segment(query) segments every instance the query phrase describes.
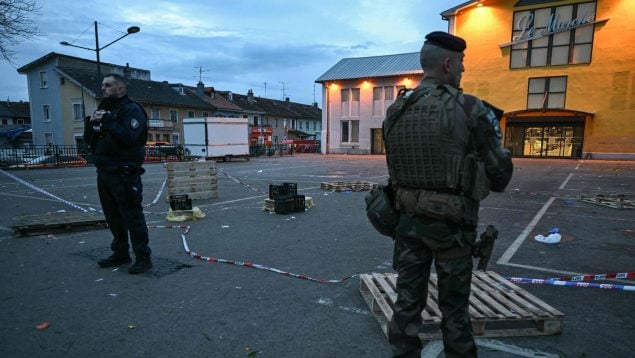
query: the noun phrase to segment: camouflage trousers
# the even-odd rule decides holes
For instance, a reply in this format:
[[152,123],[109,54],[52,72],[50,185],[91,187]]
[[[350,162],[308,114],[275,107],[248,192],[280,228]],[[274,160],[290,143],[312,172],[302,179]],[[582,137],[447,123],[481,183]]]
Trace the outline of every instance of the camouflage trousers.
[[397,233],[395,243],[393,265],[398,274],[397,285],[398,296],[394,306],[392,319],[389,324],[388,331],[389,340],[394,357],[406,358],[415,357],[420,357],[422,346],[418,334],[422,320],[421,313],[425,306],[428,293],[428,282],[433,261],[438,278],[439,298],[439,307],[442,313],[441,329],[443,336],[444,352],[446,357],[477,357],[477,351],[473,336],[469,315],[469,300],[472,272],[472,257],[468,254],[460,257],[446,258],[434,258],[435,254],[421,239],[410,237],[401,236]]

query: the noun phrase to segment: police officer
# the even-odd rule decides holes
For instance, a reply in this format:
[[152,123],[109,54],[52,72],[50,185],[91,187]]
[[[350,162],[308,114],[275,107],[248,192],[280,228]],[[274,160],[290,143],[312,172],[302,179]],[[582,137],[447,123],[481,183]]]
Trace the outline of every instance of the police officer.
[[394,197],[394,205],[399,215],[394,235],[395,239],[393,265],[398,274],[396,299],[388,334],[394,357],[419,357],[422,346],[418,334],[421,323],[421,313],[426,304],[429,277],[433,261],[438,278],[439,306],[443,316],[441,324],[445,357],[476,357],[477,353],[468,313],[472,268],[471,247],[476,238],[479,203],[490,191],[502,192],[511,178],[513,170],[510,153],[501,147],[501,135],[497,117],[492,108],[500,115],[500,111],[473,96],[463,94],[459,86],[464,67],[463,60],[466,44],[464,40],[444,32],[431,32],[427,37],[419,56],[425,76],[416,89],[402,94],[388,110],[386,119],[383,124],[387,163]]
[[105,217],[113,236],[111,245],[112,255],[98,262],[99,267],[112,267],[131,262],[128,240],[129,235],[136,262],[128,268],[131,275],[145,272],[152,267],[151,251],[148,245],[148,231],[143,212],[142,201],[142,187],[141,176],[145,171],[142,166],[145,155],[145,145],[147,137],[147,116],[142,107],[127,96],[125,78],[117,74],[109,74],[104,77],[101,87],[103,99],[95,113],[86,119],[84,137],[90,148],[97,170],[97,183],[100,200]]

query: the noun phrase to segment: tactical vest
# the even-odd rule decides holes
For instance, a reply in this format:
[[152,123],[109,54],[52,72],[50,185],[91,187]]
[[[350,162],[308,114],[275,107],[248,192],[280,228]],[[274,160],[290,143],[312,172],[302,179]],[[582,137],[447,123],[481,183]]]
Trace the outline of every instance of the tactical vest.
[[[428,89],[428,90],[413,103],[409,104],[398,118],[386,124],[384,130],[389,174],[394,184],[399,187],[439,190],[459,193],[461,188],[461,171],[464,159],[468,153],[470,141],[470,130],[473,126],[457,101],[458,91],[444,86]],[[426,88],[418,88],[411,96],[415,95]]]

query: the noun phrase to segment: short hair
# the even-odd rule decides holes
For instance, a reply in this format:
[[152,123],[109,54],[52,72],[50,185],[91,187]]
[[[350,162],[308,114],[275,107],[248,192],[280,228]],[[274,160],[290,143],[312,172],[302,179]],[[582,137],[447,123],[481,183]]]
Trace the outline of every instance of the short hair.
[[461,52],[456,52],[445,49],[429,43],[427,43],[422,46],[420,53],[420,63],[423,70],[428,69],[432,69],[436,68],[442,64],[445,57],[449,57],[454,59],[459,58],[463,55]]
[[108,77],[112,77],[115,81],[126,87],[126,78],[123,76],[116,73],[109,73],[104,76],[104,78]]

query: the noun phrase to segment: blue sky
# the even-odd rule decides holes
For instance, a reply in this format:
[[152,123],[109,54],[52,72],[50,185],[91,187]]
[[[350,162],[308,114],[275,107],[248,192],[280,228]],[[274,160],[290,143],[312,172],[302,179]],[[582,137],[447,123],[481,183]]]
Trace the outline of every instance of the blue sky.
[[202,79],[206,86],[244,94],[252,88],[256,96],[283,99],[283,93],[295,102],[310,104],[315,100],[321,105],[321,86],[313,82],[342,58],[371,56],[419,51],[425,34],[437,30],[447,30],[447,22],[441,19],[440,12],[460,4],[463,0],[296,0],[168,1],[110,1],[38,0],[39,14],[33,17],[39,30],[44,35],[14,47],[16,66],[0,61],[0,100],[28,100],[25,75],[19,75],[15,69],[50,52],[55,52],[95,60],[95,52],[58,45],[63,41],[90,48],[95,48],[93,22],[98,20],[99,40],[102,46],[122,35],[129,26],[138,25],[142,31],[125,38],[100,52],[101,61],[151,70],[152,80],[195,85],[199,78],[199,65],[203,68]]

